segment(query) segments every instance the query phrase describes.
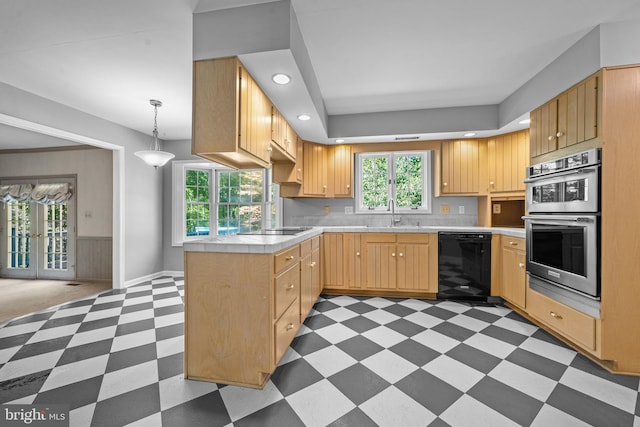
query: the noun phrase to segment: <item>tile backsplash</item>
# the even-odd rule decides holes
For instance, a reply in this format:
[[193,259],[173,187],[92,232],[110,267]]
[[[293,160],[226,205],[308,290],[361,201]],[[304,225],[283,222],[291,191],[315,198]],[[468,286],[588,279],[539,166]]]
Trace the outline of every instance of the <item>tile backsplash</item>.
[[[345,213],[345,208],[350,208],[355,212],[355,199],[322,199],[300,198],[294,199],[284,198],[283,203],[283,226],[292,226],[314,225],[323,226],[386,226],[391,224],[391,213],[361,214],[351,214]],[[396,218],[401,220],[397,225],[415,225],[428,226],[432,225],[465,226],[475,226],[478,222],[476,197],[440,197],[432,199],[432,214],[396,213]],[[440,214],[440,205],[448,205],[450,210],[449,214]],[[461,206],[464,213],[460,214]]]

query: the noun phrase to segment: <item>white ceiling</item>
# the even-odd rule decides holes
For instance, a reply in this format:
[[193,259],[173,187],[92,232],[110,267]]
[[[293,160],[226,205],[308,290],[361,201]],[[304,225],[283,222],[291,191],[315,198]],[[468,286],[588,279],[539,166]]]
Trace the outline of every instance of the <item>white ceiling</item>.
[[[498,104],[598,24],[640,17],[640,2],[636,0],[487,0],[479,1],[457,0],[291,0],[329,115],[445,107]],[[16,87],[150,135],[154,116],[148,99],[161,99],[164,105],[157,112],[160,138],[167,140],[189,139],[191,132],[192,15],[195,10],[211,10],[263,2],[247,0],[3,0],[0,4],[0,81]],[[30,135],[18,137],[14,131],[0,126],[0,149],[21,145],[29,148]],[[283,112],[287,116],[295,116],[296,112]]]

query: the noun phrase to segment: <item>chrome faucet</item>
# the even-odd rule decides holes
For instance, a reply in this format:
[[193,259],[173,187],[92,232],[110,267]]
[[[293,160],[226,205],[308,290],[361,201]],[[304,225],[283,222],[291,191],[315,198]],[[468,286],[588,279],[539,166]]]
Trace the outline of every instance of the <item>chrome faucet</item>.
[[395,202],[393,199],[389,199],[389,203],[388,212],[390,209],[391,213],[391,227],[394,227],[396,223],[397,223],[401,220],[398,218],[397,220],[395,217]]

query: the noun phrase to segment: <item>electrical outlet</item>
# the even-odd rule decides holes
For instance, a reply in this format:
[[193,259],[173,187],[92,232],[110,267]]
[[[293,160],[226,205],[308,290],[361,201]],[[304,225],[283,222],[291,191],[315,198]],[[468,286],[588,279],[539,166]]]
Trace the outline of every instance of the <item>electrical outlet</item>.
[[449,214],[450,212],[450,206],[446,204],[442,204],[444,205],[440,205],[440,213],[443,214]]
[[496,203],[494,204],[493,205],[493,213],[496,214],[500,214],[501,212],[501,205]]
[[344,213],[348,215],[353,214],[353,207],[351,206],[345,206],[344,211]]
[[465,207],[463,206],[459,206],[458,211],[459,214],[464,214],[465,212]]
[[330,208],[330,206],[326,205],[328,206],[324,206],[323,210],[325,215],[329,215],[331,211]]

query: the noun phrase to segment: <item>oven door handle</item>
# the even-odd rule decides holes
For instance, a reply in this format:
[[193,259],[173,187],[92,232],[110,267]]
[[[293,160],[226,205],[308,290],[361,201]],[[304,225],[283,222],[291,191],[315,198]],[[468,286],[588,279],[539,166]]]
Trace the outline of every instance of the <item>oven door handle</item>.
[[585,174],[592,173],[596,172],[599,166],[594,167],[589,167],[569,170],[561,172],[548,173],[543,175],[538,176],[524,180],[523,183],[528,184],[550,179],[570,175]]
[[526,216],[522,216],[522,219],[526,221],[542,221],[546,222],[555,221],[574,222],[585,223],[590,223],[594,221],[594,217],[579,216],[569,215],[530,215]]

